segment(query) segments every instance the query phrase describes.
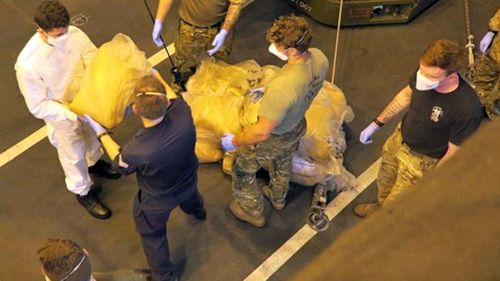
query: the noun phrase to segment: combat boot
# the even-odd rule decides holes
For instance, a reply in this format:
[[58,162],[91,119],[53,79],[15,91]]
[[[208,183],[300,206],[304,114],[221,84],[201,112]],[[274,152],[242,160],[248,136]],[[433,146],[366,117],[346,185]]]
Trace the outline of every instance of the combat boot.
[[381,206],[379,203],[363,203],[356,205],[354,209],[354,214],[362,218],[365,218],[371,215],[378,210]]
[[237,202],[233,199],[230,203],[229,207],[233,215],[240,220],[243,221],[247,222],[257,227],[263,227],[265,224],[265,217],[261,214],[250,214],[244,211]]

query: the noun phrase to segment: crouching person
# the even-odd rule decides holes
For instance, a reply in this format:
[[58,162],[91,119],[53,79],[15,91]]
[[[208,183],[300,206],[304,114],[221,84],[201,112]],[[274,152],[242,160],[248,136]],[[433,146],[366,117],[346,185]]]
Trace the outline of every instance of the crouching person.
[[136,228],[141,237],[143,246],[152,274],[153,280],[158,281],[177,280],[169,256],[166,224],[172,210],[178,206],[187,214],[192,215],[197,219],[202,220],[206,218],[206,212],[203,205],[203,201],[197,189],[197,175],[198,161],[194,151],[196,137],[195,130],[189,106],[181,99],[168,100],[166,96],[166,89],[154,76],[148,76],[143,78],[138,82],[132,108],[133,112],[140,117],[143,127],[128,143],[121,147],[109,136],[104,128],[88,115],[84,117],[95,131],[104,148],[119,170],[124,175],[136,173],[139,188],[133,204],[133,212]]

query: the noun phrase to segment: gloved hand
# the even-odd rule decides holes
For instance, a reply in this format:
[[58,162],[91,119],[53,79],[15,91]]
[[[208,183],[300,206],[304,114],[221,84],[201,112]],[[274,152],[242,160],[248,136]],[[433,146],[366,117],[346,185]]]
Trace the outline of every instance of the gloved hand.
[[367,144],[372,143],[372,137],[374,133],[380,129],[380,127],[376,124],[373,122],[372,122],[361,132],[359,140],[363,144]]
[[236,150],[236,148],[233,143],[233,141],[234,135],[229,133],[225,133],[221,139],[221,145],[224,151],[227,152],[231,152]]
[[488,50],[492,42],[494,37],[495,37],[495,33],[490,31],[488,31],[483,37],[481,41],[480,42],[480,51],[484,53]]
[[104,133],[106,133],[106,129],[103,127],[98,123],[91,117],[87,114],[85,114],[84,117],[83,116],[85,122],[87,122],[94,131],[96,134],[98,136]]
[[212,43],[213,48],[207,51],[208,55],[212,56],[214,54],[219,51],[219,50],[223,45],[226,38],[228,34],[228,31],[224,29],[221,29],[215,37]]
[[161,47],[163,44],[162,40],[160,38],[162,32],[163,26],[163,22],[157,19],[156,19],[152,33],[152,37],[154,42],[157,46],[157,47]]
[[252,103],[256,103],[264,94],[265,88],[263,87],[260,87],[256,88],[250,89],[250,93],[248,94],[250,98]]

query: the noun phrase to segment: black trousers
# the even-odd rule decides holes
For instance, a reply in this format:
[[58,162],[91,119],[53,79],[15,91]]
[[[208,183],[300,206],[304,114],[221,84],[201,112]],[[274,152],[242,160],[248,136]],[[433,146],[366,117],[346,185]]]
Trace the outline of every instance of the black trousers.
[[165,281],[171,279],[173,272],[173,265],[170,260],[169,255],[169,247],[167,233],[167,223],[172,210],[179,206],[183,212],[189,215],[193,215],[198,214],[204,211],[203,202],[196,186],[193,191],[178,198],[174,197],[165,201],[165,206],[161,210],[147,211],[147,208],[140,199],[140,194],[135,198],[133,208],[133,213],[137,231],[140,235],[144,251],[149,265],[152,272],[153,281]]

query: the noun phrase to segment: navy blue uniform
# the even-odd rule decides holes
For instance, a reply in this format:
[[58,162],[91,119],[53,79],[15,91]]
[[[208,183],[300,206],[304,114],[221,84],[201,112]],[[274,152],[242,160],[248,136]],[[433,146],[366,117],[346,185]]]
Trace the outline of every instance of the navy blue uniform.
[[[153,275],[153,280],[158,281],[168,280],[173,272],[173,266],[169,259],[169,253],[166,224],[172,210],[178,206],[186,213],[192,215],[197,215],[205,212],[202,201],[197,189],[197,175],[198,161],[194,151],[196,136],[195,130],[189,106],[181,98],[172,102],[163,120],[155,126],[141,129],[123,148],[121,152],[122,160],[130,166],[126,168],[118,167],[122,174],[136,173],[139,189],[133,204],[133,212],[136,228],[140,235],[145,253]],[[115,166],[119,160],[115,159]]]

